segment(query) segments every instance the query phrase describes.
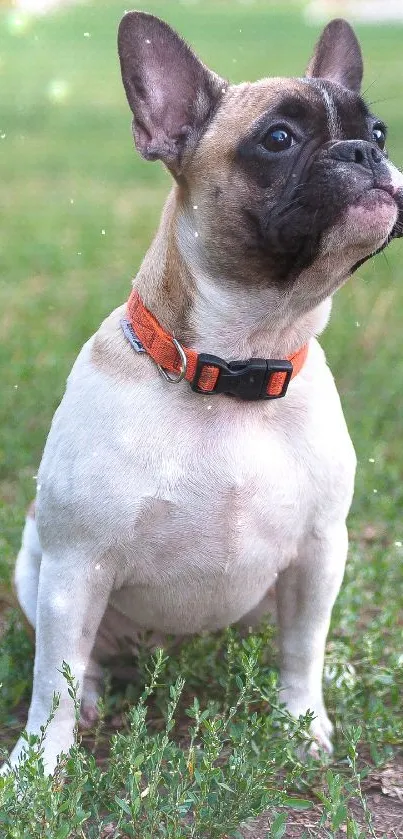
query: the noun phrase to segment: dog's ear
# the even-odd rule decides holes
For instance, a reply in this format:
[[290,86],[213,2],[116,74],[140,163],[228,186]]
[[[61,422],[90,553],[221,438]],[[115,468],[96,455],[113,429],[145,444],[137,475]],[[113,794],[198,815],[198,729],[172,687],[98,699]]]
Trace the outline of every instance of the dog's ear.
[[148,160],[161,159],[175,174],[180,172],[184,154],[194,146],[208,122],[226,85],[224,81],[207,68],[196,56],[187,45],[166,23],[151,15],[140,12],[128,12],[119,25],[118,46],[123,82],[129,104],[133,114],[133,130],[136,148]]
[[325,28],[316,46],[314,54],[307,69],[306,76],[325,79],[336,82],[353,91],[359,92],[361,87],[363,72],[363,65],[361,49],[352,27],[344,19],[333,19]]

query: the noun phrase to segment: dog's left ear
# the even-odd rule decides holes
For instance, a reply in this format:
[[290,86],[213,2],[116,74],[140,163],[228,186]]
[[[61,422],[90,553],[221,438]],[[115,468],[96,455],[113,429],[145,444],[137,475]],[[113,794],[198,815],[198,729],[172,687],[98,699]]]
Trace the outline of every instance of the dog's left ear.
[[175,175],[180,173],[185,154],[193,148],[209,121],[226,85],[222,79],[206,67],[170,26],[158,18],[142,12],[129,12],[123,18],[119,26],[118,46],[123,82],[129,104],[133,113],[133,132],[137,150],[148,160],[161,159]]
[[356,36],[351,26],[344,19],[333,19],[325,28],[316,46],[314,54],[310,62],[306,73],[307,77],[321,78],[335,82],[357,93],[360,91],[363,74],[363,65],[361,49]]

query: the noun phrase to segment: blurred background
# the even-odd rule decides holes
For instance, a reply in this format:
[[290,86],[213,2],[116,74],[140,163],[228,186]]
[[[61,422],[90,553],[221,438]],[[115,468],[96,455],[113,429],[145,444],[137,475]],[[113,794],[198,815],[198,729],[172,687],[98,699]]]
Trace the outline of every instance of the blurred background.
[[[120,79],[116,47],[116,29],[126,6],[115,0],[79,3],[69,0],[22,0],[14,4],[0,0],[0,69],[1,87],[0,130],[1,204],[0,244],[1,416],[0,459],[0,572],[5,582],[17,548],[26,504],[35,494],[35,477],[51,417],[63,392],[65,379],[82,344],[96,330],[101,320],[128,296],[130,284],[157,225],[170,180],[161,165],[143,162],[136,154],[131,141],[130,118]],[[357,489],[349,526],[354,537],[370,541],[385,538],[399,556],[403,539],[403,526],[400,520],[403,461],[401,421],[403,382],[402,338],[403,286],[403,249],[399,241],[357,273],[335,299],[332,320],[322,340],[335,375],[358,456]],[[364,96],[376,113],[390,124],[389,154],[399,168],[403,163],[403,3],[384,0],[316,0],[292,3],[263,0],[185,0],[138,3],[139,7],[165,17],[194,47],[207,64],[235,82],[270,75],[302,75],[323,22],[339,14],[356,23],[365,59]]]

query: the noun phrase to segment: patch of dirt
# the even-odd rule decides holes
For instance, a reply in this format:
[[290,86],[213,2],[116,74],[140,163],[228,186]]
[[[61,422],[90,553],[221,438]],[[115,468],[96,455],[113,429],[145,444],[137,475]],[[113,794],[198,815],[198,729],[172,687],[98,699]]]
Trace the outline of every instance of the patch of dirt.
[[[350,816],[354,818],[366,836],[375,836],[379,839],[403,839],[403,756],[385,766],[382,770],[374,770],[366,780],[363,789],[368,809],[372,817],[373,834],[369,833],[362,807],[357,800],[351,800],[349,806]],[[329,832],[319,828],[319,824],[321,816],[320,808],[315,804],[312,809],[307,811],[283,810],[288,814],[286,831],[283,839],[301,839],[305,831],[320,839],[329,836]],[[258,819],[242,828],[241,835],[246,839],[266,839],[270,813],[263,813]],[[332,835],[336,839],[343,839],[347,833],[345,828]]]
[[[378,795],[367,796],[367,802],[372,815],[374,834],[378,839],[397,839],[403,837],[403,806],[395,801],[390,801]],[[300,839],[305,831],[316,837],[328,837],[330,832],[319,829],[320,813],[315,807],[313,810],[300,812],[290,811],[284,839]],[[268,817],[263,815],[251,826],[240,832],[244,839],[266,839],[266,832],[268,828]],[[362,810],[356,802],[352,802],[350,812],[366,835],[370,836],[363,817]],[[341,839],[347,835],[341,830],[333,835],[335,839]]]

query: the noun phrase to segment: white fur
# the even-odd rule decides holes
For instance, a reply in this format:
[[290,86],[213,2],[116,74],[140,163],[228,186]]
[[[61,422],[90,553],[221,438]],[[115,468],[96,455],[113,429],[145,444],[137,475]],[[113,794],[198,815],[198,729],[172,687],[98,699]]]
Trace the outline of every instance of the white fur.
[[391,184],[394,190],[398,191],[403,189],[403,176],[400,170],[392,163],[388,160],[386,164],[389,170],[391,178]]
[[14,576],[14,580],[17,596],[20,604],[29,623],[34,627],[36,623],[36,607],[40,568],[42,552],[38,536],[36,524],[34,518],[29,515],[26,520],[22,538],[22,545],[17,560]]
[[318,86],[321,92],[325,106],[328,122],[329,132],[331,139],[342,138],[342,129],[339,116],[336,105],[334,100],[326,88],[319,83]]

